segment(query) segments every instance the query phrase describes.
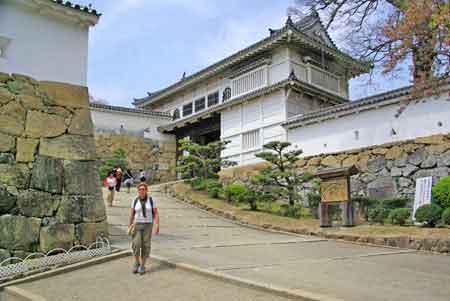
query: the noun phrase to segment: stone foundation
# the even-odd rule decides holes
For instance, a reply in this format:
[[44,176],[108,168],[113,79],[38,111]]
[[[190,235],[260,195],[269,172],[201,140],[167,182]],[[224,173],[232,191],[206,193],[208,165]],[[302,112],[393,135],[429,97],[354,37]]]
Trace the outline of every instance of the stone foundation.
[[151,183],[162,183],[174,180],[176,179],[176,174],[174,169],[176,162],[176,140],[161,141],[145,138],[141,136],[137,136],[125,134],[103,133],[95,133],[95,140],[97,153],[101,160],[106,160],[112,157],[114,150],[120,148],[126,151],[127,157],[128,165],[132,172],[136,173],[141,169],[145,170]]
[[[352,195],[366,195],[378,197],[406,196],[413,200],[415,189],[415,179],[432,175],[435,181],[441,177],[449,175],[450,171],[450,134],[416,138],[412,140],[335,153],[306,157],[297,162],[298,167],[309,172],[314,173],[320,169],[349,166],[356,165],[361,172],[351,178]],[[235,181],[248,182],[250,178],[267,165],[263,163],[250,165],[222,170],[220,174],[220,180],[226,183]]]
[[106,214],[101,192],[92,122],[89,112],[88,91],[86,87],[53,82],[40,82],[25,76],[0,73],[0,261],[6,257],[13,256],[25,257],[29,252],[40,251],[44,252],[60,247],[67,249],[78,243],[89,244],[95,241],[96,235],[107,235]]

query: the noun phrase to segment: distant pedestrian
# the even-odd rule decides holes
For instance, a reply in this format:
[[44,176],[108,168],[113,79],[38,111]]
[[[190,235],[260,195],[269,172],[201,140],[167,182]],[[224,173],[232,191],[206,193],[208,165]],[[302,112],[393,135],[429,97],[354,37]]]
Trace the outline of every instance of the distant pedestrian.
[[141,275],[145,273],[145,267],[146,259],[150,256],[151,246],[152,229],[156,235],[159,234],[159,215],[156,202],[152,197],[148,195],[148,186],[144,183],[140,183],[138,186],[138,196],[132,201],[129,222],[128,231],[132,238],[132,249],[135,261],[134,262],[132,272],[141,274]]
[[134,179],[132,175],[132,173],[130,169],[127,169],[124,173],[124,177],[123,175],[124,180],[124,184],[125,184],[127,188],[127,192],[130,193],[131,187],[134,181]]
[[113,204],[115,192],[115,188],[117,183],[117,181],[114,175],[114,173],[112,170],[105,179],[104,182],[105,187],[109,188],[108,189],[108,193],[107,200],[109,206],[111,207]]
[[115,175],[117,183],[116,184],[116,191],[119,192],[120,192],[120,191],[122,180],[123,173],[121,168],[119,167],[118,166],[115,170]]
[[139,177],[141,182],[144,183],[146,182],[146,174],[144,170],[140,169],[139,172]]

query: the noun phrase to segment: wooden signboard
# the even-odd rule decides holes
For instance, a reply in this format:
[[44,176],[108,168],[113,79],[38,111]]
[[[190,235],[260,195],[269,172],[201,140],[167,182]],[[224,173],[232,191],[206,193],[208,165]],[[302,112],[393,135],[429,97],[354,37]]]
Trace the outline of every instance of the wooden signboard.
[[349,181],[348,177],[337,177],[339,178],[324,179],[321,183],[321,202],[325,203],[340,202],[344,202],[350,200],[349,191]]
[[350,188],[350,176],[355,174],[359,171],[353,166],[350,167],[329,169],[320,171],[315,175],[322,179],[321,185],[320,222],[321,227],[332,227],[332,221],[328,209],[328,205],[331,203],[341,202],[343,226],[354,226],[354,208],[351,201]]

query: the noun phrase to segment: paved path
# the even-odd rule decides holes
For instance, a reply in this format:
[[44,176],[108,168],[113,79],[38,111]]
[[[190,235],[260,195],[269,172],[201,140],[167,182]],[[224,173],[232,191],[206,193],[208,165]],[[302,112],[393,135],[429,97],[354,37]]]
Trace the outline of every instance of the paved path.
[[261,291],[224,282],[219,280],[172,268],[163,264],[153,264],[149,273],[142,276],[130,274],[130,258],[124,258],[45,279],[17,285],[21,289],[44,298],[49,301],[70,300],[74,301],[151,300],[207,301],[212,300],[218,301],[245,300],[267,301],[276,300],[285,301],[290,299],[280,297]]
[[[154,238],[152,253],[169,259],[175,262],[181,262],[253,281],[265,283],[293,290],[306,291],[343,300],[450,300],[450,256],[425,254],[414,251],[365,246],[320,239],[314,237],[293,235],[257,230],[238,225],[195,208],[171,198],[154,193],[154,198],[158,200],[161,214],[161,235]],[[113,244],[123,248],[129,248],[128,238],[124,235],[132,196],[120,192],[118,206],[108,209],[110,228]]]

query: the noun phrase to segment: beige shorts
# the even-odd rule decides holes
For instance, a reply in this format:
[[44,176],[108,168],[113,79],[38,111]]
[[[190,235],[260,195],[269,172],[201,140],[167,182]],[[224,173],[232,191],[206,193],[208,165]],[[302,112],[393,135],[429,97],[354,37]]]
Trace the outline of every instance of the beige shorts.
[[151,249],[151,242],[152,230],[153,224],[149,223],[137,223],[135,226],[135,233],[132,238],[132,248],[134,256],[149,257]]

